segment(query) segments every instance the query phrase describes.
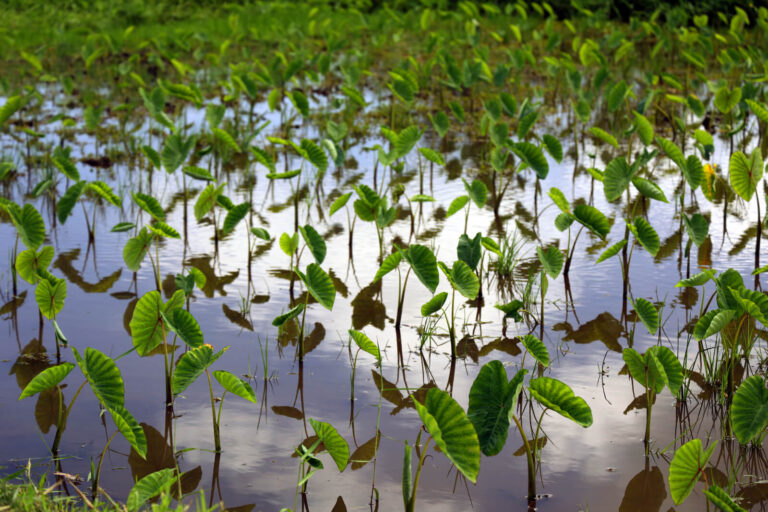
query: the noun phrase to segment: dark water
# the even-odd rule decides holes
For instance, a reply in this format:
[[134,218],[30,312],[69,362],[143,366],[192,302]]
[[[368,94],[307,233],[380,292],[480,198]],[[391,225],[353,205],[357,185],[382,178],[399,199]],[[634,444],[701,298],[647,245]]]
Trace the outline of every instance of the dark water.
[[[207,384],[202,377],[176,401],[175,418],[165,416],[162,356],[139,358],[134,352],[117,361],[126,382],[126,406],[146,428],[151,450],[148,463],[129,455],[129,445],[118,436],[105,459],[101,484],[113,497],[124,499],[135,477],[171,464],[172,456],[166,444],[173,435],[181,469],[190,472],[187,490],[202,489],[231,508],[255,503],[254,511],[294,508],[298,462],[293,449],[312,433],[309,417],[332,423],[350,444],[354,462],[340,475],[328,455],[321,455],[326,467],[309,481],[307,501],[311,510],[335,510],[340,496],[348,510],[368,510],[374,485],[380,497],[379,510],[400,510],[403,440],[415,441],[421,423],[407,393],[429,386],[448,387],[462,406],[467,405],[469,387],[482,364],[500,358],[513,371],[523,360],[517,335],[542,333],[554,363],[544,373],[567,382],[591,406],[595,423],[586,430],[551,412],[545,420],[539,492],[552,495],[539,502],[539,511],[607,510],[640,511],[671,510],[666,473],[675,448],[694,437],[719,439],[724,417],[722,408],[695,385],[684,408],[665,390],[653,408],[653,454],[646,461],[642,440],[646,412],[631,405],[644,391],[620,372],[632,322],[622,318],[622,275],[616,258],[594,265],[601,251],[624,236],[622,206],[606,203],[600,183],[594,187],[594,204],[615,222],[607,243],[582,233],[571,270],[568,303],[562,276],[549,283],[543,326],[510,322],[503,336],[501,312],[492,307],[520,294],[529,268],[536,268],[536,245],[567,244],[567,235],[553,227],[557,211],[545,193],[555,185],[570,199],[590,199],[591,178],[582,167],[593,165],[589,144],[575,165],[572,136],[564,118],[553,112],[535,130],[561,135],[567,156],[561,165],[550,160],[550,173],[537,200],[532,172],[519,174],[499,209],[506,235],[521,241],[515,293],[489,271],[482,280],[484,305],[463,304],[456,317],[465,337],[453,366],[442,322],[431,346],[419,352],[420,307],[431,295],[416,279],[409,280],[400,339],[393,326],[397,303],[397,274],[386,275],[382,284],[372,282],[377,269],[378,243],[373,225],[356,221],[351,257],[345,210],[321,221],[316,204],[300,203],[300,224],[311,223],[326,238],[329,253],[323,266],[334,278],[338,292],[332,313],[312,304],[306,314],[311,349],[301,365],[295,358],[295,338],[280,337],[270,321],[291,306],[291,264],[275,241],[283,231],[293,232],[292,186],[287,182],[269,183],[264,167],[256,166],[253,225],[267,228],[275,242],[259,242],[249,266],[246,228],[243,223],[214,250],[212,225],[194,222],[190,204],[187,246],[180,240],[164,240],[159,253],[165,296],[172,292],[173,276],[185,266],[199,267],[209,280],[204,291],[196,290],[190,309],[201,325],[207,343],[230,350],[212,367],[251,376],[259,405],[227,396],[222,417],[222,456],[215,458]],[[92,346],[114,357],[132,348],[127,326],[136,299],[156,286],[147,260],[135,277],[123,264],[122,249],[130,234],[108,232],[117,221],[148,221],[130,199],[130,191],[149,190],[168,208],[167,222],[182,232],[181,174],[150,173],[123,161],[101,170],[78,164],[83,179],[105,179],[124,199],[123,211],[97,206],[95,243],[90,246],[80,207],[65,224],[52,229],[50,202],[31,199],[47,219],[49,243],[57,250],[52,272],[69,280],[67,304],[57,319],[76,348]],[[663,304],[660,340],[683,358],[686,342],[685,325],[698,314],[700,290],[674,288],[679,279],[702,268],[736,268],[751,284],[755,238],[742,236],[755,221],[754,205],[730,204],[726,235],[722,230],[723,204],[711,204],[698,192],[693,210],[711,214],[710,240],[686,258],[680,245],[679,207],[674,200],[680,177],[666,158],[650,165],[671,203],[649,205],[648,218],[659,233],[663,248],[655,259],[638,246],[632,254],[630,294]],[[1,258],[2,318],[0,410],[6,419],[0,438],[0,458],[7,474],[31,460],[40,471],[47,468],[48,447],[54,435],[55,396],[48,394],[18,402],[18,394],[31,377],[55,359],[54,333],[48,323],[40,331],[34,288],[21,281],[14,299],[8,258]],[[512,428],[505,449],[494,458],[483,457],[477,486],[464,481],[443,455],[430,449],[419,488],[417,510],[520,510],[525,507],[526,465],[518,433]],[[457,240],[464,227],[463,212],[445,220],[445,210],[453,198],[464,193],[461,179],[480,176],[480,144],[453,132],[447,169],[427,166],[421,190],[416,152],[411,153],[402,178],[409,196],[422,191],[436,198],[417,214],[417,242],[433,246],[439,260],[455,261]],[[61,443],[62,471],[85,477],[115,427],[101,421],[97,402],[87,389],[74,407]],[[742,452],[734,441],[721,441],[714,455],[725,479],[734,464],[743,476],[735,489],[754,510],[762,510],[767,484],[746,485],[768,476],[762,452]],[[361,148],[382,142],[379,136],[351,141],[348,156],[357,161],[338,171],[331,165],[318,190],[324,208],[353,182],[372,185],[375,154]],[[359,329],[381,344],[385,363],[380,371],[368,354],[359,355],[351,394],[352,359],[347,329]],[[472,206],[467,232],[498,235],[492,209]],[[240,168],[228,174],[226,193],[236,204],[249,198]],[[3,195],[22,203],[29,187],[24,165],[20,176],[2,188]],[[404,214],[385,234],[386,248],[397,237],[408,241],[411,220]],[[659,341],[638,322],[633,346],[641,351]],[[10,256],[16,233],[6,218],[0,228],[3,251]],[[94,139],[78,134],[72,155],[94,154]],[[704,509],[701,485],[678,511]],[[719,140],[712,161],[727,168],[728,145]],[[76,371],[65,381],[64,397],[67,402],[81,382]],[[187,115],[195,132],[203,127],[203,114],[190,110]],[[364,463],[373,455],[380,402],[380,437],[378,460]],[[3,151],[19,149],[14,140],[3,138]],[[603,169],[606,146],[602,146],[594,165]],[[303,126],[293,138],[317,135]],[[427,132],[420,145],[438,145]],[[381,374],[385,380],[385,396],[378,395]],[[378,168],[377,182],[391,177]],[[305,250],[300,267],[312,261]],[[54,144],[59,138],[50,133],[44,140]]]

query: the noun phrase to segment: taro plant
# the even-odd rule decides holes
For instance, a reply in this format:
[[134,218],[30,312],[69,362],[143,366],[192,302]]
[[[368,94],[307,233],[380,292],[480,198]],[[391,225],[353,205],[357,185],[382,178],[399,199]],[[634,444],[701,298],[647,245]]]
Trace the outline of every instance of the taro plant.
[[749,157],[740,151],[734,152],[731,156],[729,166],[729,175],[730,183],[734,191],[747,203],[754,197],[757,210],[757,226],[754,268],[757,269],[760,267],[760,252],[762,227],[760,203],[758,190],[758,186],[763,176],[763,158],[759,147],[754,149]]
[[[603,213],[593,206],[585,204],[578,204],[573,207],[560,190],[554,187],[549,192],[549,196],[561,212],[555,219],[555,226],[560,231],[568,230],[568,239],[566,245],[565,260],[563,270],[564,279],[568,280],[569,271],[579,237],[584,228],[585,228],[604,241],[611,228],[609,221]],[[575,236],[571,236],[571,226],[575,222],[581,225]]]
[[[524,388],[524,380],[527,370],[521,368],[509,382],[504,365],[498,360],[484,364],[474,381],[470,390],[468,412],[468,417],[477,432],[480,448],[487,457],[498,454],[505,445],[510,423],[515,422],[523,442],[523,449],[526,455],[528,468],[528,503],[536,503],[536,480],[538,453],[542,446],[539,437],[544,416],[550,410],[555,412],[585,428],[590,426],[593,421],[591,409],[583,399],[575,395],[568,385],[554,378],[542,377],[530,379],[527,389],[532,404],[534,400],[543,407],[536,421],[532,439],[527,435],[516,410],[519,397]],[[538,363],[546,365],[549,361],[548,353],[542,342],[531,336],[525,340],[526,348]]]
[[[768,326],[768,297],[761,292],[747,289],[740,274],[732,268],[715,277],[713,271],[705,271],[680,282],[677,286],[702,286],[713,278],[716,286],[716,303],[717,307],[704,312],[704,293],[702,293],[702,304],[699,317],[693,329],[693,336],[699,343],[700,351],[711,378],[721,384],[724,392],[730,395],[735,389],[737,384],[736,379],[737,367],[740,361],[748,361],[755,343],[756,321]],[[720,335],[720,342],[714,346],[715,356],[702,349],[702,341],[716,335]]]
[[[652,346],[642,356],[633,348],[625,348],[623,352],[623,358],[633,379],[642,385],[645,389],[646,419],[644,438],[645,452],[646,457],[650,455],[650,436],[652,407],[656,399],[656,395],[666,387],[671,391],[674,396],[678,396],[683,380],[683,369],[677,357],[672,350],[664,346]],[[646,305],[636,301],[636,308],[643,309]]]
[[[174,394],[172,390],[173,375],[175,370],[173,363],[173,355],[177,347],[177,340],[181,339],[189,348],[197,348],[204,344],[203,333],[197,321],[192,314],[184,309],[186,296],[184,290],[177,290],[167,302],[163,302],[159,291],[150,291],[140,298],[136,305],[129,325],[131,330],[132,342],[139,356],[143,357],[161,353],[164,358],[164,362],[166,397],[166,407],[172,407]],[[172,344],[168,344],[167,339],[172,332],[174,336]]]
[[94,203],[90,220],[84,204],[80,200],[84,194],[91,194],[95,199],[100,198],[118,208],[122,208],[122,199],[114,193],[109,185],[102,181],[95,181],[87,182],[79,179],[79,175],[73,163],[65,155],[54,158],[54,161],[60,169],[76,182],[68,188],[59,200],[57,207],[57,218],[63,225],[71,214],[77,203],[81,203],[90,243],[95,239],[96,216],[97,208]]
[[747,512],[729,494],[729,493],[714,482],[716,477],[713,471],[708,471],[708,463],[717,445],[717,440],[705,450],[700,439],[693,439],[677,449],[670,463],[668,482],[671,496],[675,505],[681,505],[693,490],[697,482],[704,481],[706,487],[704,494],[709,502],[723,512]]
[[310,446],[306,446],[302,442],[295,450],[300,459],[300,464],[296,487],[296,501],[300,488],[302,493],[306,493],[308,480],[318,471],[324,469],[323,462],[315,455],[322,447],[331,457],[339,472],[343,472],[349,462],[350,456],[349,446],[346,441],[331,424],[309,418],[309,422],[315,433],[316,439]]
[[144,459],[147,454],[147,441],[143,429],[124,405],[124,382],[120,371],[113,359],[93,348],[86,348],[82,357],[76,348],[72,347],[73,354],[85,380],[79,387],[66,407],[63,401],[60,384],[75,368],[74,364],[67,362],[48,368],[37,375],[29,382],[20,395],[19,400],[41,393],[52,388],[56,388],[59,400],[58,409],[57,428],[51,451],[56,458],[59,444],[69,416],[77,398],[87,383],[99,402],[110,414],[117,428],[110,437],[101,453],[98,464],[93,475],[93,496],[96,496],[101,466],[105,455],[112,441],[119,431],[136,452]]
[[[434,293],[439,283],[439,273],[437,267],[437,260],[431,249],[425,246],[417,244],[413,244],[406,250],[396,247],[394,252],[383,260],[374,278],[374,283],[393,270],[398,269],[398,303],[395,324],[396,329],[400,328],[405,298],[405,293],[411,270],[430,292]],[[403,279],[399,266],[402,261],[406,261],[409,267]],[[439,310],[442,306],[442,302],[435,310]]]
[[[468,300],[474,300],[478,295],[480,288],[479,279],[467,263],[461,260],[456,260],[450,268],[443,262],[438,262],[437,265],[443,273],[451,286],[451,299],[447,313],[444,309],[442,313],[446,320],[451,347],[451,356],[456,357],[456,330],[455,323],[456,310],[455,297],[457,291]],[[426,317],[440,311],[447,300],[448,292],[441,292],[428,301],[421,309],[422,315]]]
[[[332,310],[336,294],[336,290],[332,280],[319,264],[315,263],[310,263],[307,267],[305,272],[301,272],[298,268],[294,268],[294,272],[298,275],[306,288],[304,301],[299,303],[287,312],[276,317],[272,323],[274,326],[281,327],[287,322],[302,314],[302,318],[300,324],[297,351],[299,360],[303,362],[304,354],[305,322],[306,312],[310,296],[327,309]],[[312,230],[316,236],[318,234]]]
[[475,429],[461,406],[446,392],[437,388],[431,388],[427,393],[423,404],[414,399],[414,404],[429,436],[422,446],[421,444],[422,430],[419,431],[415,445],[418,456],[415,475],[412,474],[412,449],[406,440],[403,464],[402,483],[403,498],[406,512],[415,512],[417,493],[421,474],[428,451],[429,444],[433,441],[439,449],[470,482],[475,482],[479,473],[480,457],[480,447]]

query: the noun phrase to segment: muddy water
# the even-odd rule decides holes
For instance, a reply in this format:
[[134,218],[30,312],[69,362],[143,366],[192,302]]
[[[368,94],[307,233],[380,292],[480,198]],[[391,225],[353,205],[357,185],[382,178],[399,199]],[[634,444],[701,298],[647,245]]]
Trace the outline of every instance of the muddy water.
[[[308,353],[302,365],[295,359],[295,333],[278,333],[271,319],[290,308],[302,291],[277,243],[257,241],[250,259],[245,224],[215,245],[210,222],[194,223],[191,198],[186,229],[181,175],[151,174],[132,163],[118,163],[101,170],[79,164],[82,179],[105,179],[124,199],[123,211],[96,206],[96,242],[89,244],[83,214],[78,208],[67,222],[52,229],[51,202],[31,199],[44,215],[49,228],[48,242],[57,250],[52,272],[69,280],[67,303],[58,320],[73,346],[81,350],[90,345],[114,357],[132,348],[127,325],[137,298],[156,287],[148,261],[135,276],[123,264],[122,249],[130,234],[108,232],[117,221],[149,221],[130,200],[130,191],[151,191],[168,209],[166,222],[187,234],[186,240],[163,240],[159,253],[164,294],[173,293],[173,276],[185,266],[201,269],[208,279],[206,288],[195,292],[189,309],[200,323],[207,343],[229,349],[214,367],[252,378],[259,405],[227,396],[222,416],[222,455],[215,457],[207,385],[201,378],[177,400],[173,418],[164,409],[163,356],[140,358],[133,352],[117,361],[126,382],[126,406],[145,427],[150,446],[148,461],[141,461],[118,436],[105,459],[101,484],[113,497],[124,499],[134,479],[171,464],[173,441],[185,479],[185,491],[200,489],[231,508],[254,504],[253,511],[294,508],[298,463],[293,448],[312,433],[309,417],[332,423],[350,444],[353,462],[341,475],[326,455],[325,468],[309,480],[306,507],[316,510],[369,510],[373,487],[379,492],[379,510],[400,510],[403,441],[414,442],[421,423],[407,394],[433,385],[448,390],[466,408],[469,389],[482,363],[502,359],[511,374],[523,359],[517,336],[532,332],[545,340],[554,364],[542,372],[567,382],[591,406],[595,423],[586,430],[552,413],[545,420],[539,491],[547,496],[538,503],[541,511],[667,511],[673,506],[666,481],[673,450],[692,437],[720,439],[723,409],[694,384],[686,406],[678,406],[666,390],[653,406],[653,454],[646,460],[642,440],[645,422],[641,388],[622,373],[621,349],[631,344],[640,351],[660,341],[683,357],[688,337],[683,329],[698,313],[701,290],[675,288],[676,281],[703,268],[737,268],[751,285],[755,239],[743,235],[755,220],[754,205],[730,204],[726,234],[722,230],[723,205],[710,203],[698,192],[692,210],[711,215],[710,239],[687,258],[680,243],[679,177],[668,160],[658,159],[650,167],[671,203],[648,203],[648,218],[659,233],[663,248],[655,259],[636,246],[630,268],[630,295],[663,304],[661,336],[650,335],[639,322],[631,342],[632,316],[622,317],[622,278],[617,258],[595,265],[601,251],[624,236],[622,205],[606,203],[600,183],[594,183],[593,201],[614,223],[607,243],[582,232],[570,272],[570,290],[561,277],[551,282],[544,306],[544,324],[509,322],[504,333],[501,312],[492,306],[519,296],[529,269],[536,269],[536,245],[566,244],[568,236],[554,228],[555,208],[545,193],[555,185],[570,199],[590,200],[593,183],[584,166],[605,167],[606,147],[573,149],[572,134],[554,114],[535,129],[561,135],[567,156],[561,165],[551,160],[549,177],[539,184],[545,195],[535,196],[536,183],[530,171],[515,178],[502,203],[498,222],[491,208],[471,208],[467,232],[499,236],[498,227],[520,242],[520,259],[513,284],[484,271],[482,303],[462,304],[456,319],[463,330],[458,359],[452,362],[443,324],[420,352],[421,306],[431,295],[416,279],[409,280],[401,333],[393,328],[397,304],[396,273],[375,284],[379,241],[372,225],[356,221],[350,253],[347,213],[320,214],[351,183],[374,185],[375,153],[362,149],[382,141],[375,137],[351,141],[343,169],[330,168],[317,189],[317,203],[300,202],[300,224],[311,223],[326,239],[329,251],[324,266],[334,279],[338,292],[332,313],[313,303],[306,312]],[[57,397],[51,393],[17,402],[20,391],[33,375],[56,360],[54,335],[48,323],[41,330],[32,287],[20,280],[14,297],[9,261],[16,234],[6,218],[0,226],[3,341],[0,345],[0,409],[7,420],[0,436],[0,459],[7,474],[31,460],[37,470],[48,469],[48,447],[53,440]],[[477,485],[466,482],[440,453],[430,449],[418,492],[417,510],[521,510],[525,506],[526,465],[518,432],[512,429],[503,452],[483,460]],[[409,196],[423,191],[437,200],[417,208],[415,241],[434,247],[440,261],[454,262],[458,237],[464,230],[463,212],[444,218],[449,201],[464,192],[461,179],[480,176],[482,146],[457,133],[449,134],[447,170],[422,163],[424,175],[420,180],[416,152],[412,152],[401,178]],[[269,184],[264,167],[253,165],[257,180],[251,193],[239,168],[226,174],[226,193],[236,203],[252,199],[253,225],[265,227],[275,240],[283,231],[293,232],[292,184],[282,181]],[[62,471],[85,478],[115,427],[101,420],[96,400],[87,390],[75,405],[61,442]],[[726,440],[714,452],[723,481],[735,465],[746,475],[736,489],[755,510],[762,510],[766,484],[745,485],[768,476],[763,457]],[[358,355],[355,372],[346,330],[361,329],[383,347],[384,368],[378,369],[369,355]],[[403,214],[385,234],[385,246],[410,237],[411,219]],[[21,203],[29,189],[26,175],[4,186],[2,194]],[[73,156],[97,152],[92,139],[79,135]],[[678,510],[703,510],[704,500],[699,488]],[[76,371],[65,381],[64,400],[68,402],[80,384]],[[727,145],[719,141],[712,161],[727,168]],[[188,112],[195,131],[203,125],[202,115]],[[376,185],[392,178],[378,168]],[[372,460],[380,416],[378,459]],[[420,144],[439,146],[427,133]],[[306,266],[312,257],[305,250],[299,266]],[[316,133],[300,127],[296,139]],[[3,139],[4,149],[16,147],[11,139]],[[52,133],[43,140],[54,144],[59,138]],[[486,267],[496,258],[488,253],[483,262]],[[61,360],[73,360],[66,349]]]

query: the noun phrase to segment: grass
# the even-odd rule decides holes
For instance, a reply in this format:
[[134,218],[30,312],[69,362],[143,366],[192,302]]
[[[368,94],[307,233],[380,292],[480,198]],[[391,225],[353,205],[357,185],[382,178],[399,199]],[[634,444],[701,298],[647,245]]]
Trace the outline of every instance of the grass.
[[[59,484],[48,485],[47,475],[43,475],[36,483],[28,469],[24,475],[13,481],[8,476],[0,481],[0,512],[65,512],[85,510],[103,512],[127,512],[131,510],[124,504],[114,502],[108,496],[109,502],[101,501],[94,503],[83,496],[68,496],[63,493]],[[216,506],[211,507],[207,506],[203,491],[200,491],[195,500],[190,503],[175,503],[171,496],[167,494],[162,495],[157,502],[142,508],[154,512],[217,512],[220,508]]]

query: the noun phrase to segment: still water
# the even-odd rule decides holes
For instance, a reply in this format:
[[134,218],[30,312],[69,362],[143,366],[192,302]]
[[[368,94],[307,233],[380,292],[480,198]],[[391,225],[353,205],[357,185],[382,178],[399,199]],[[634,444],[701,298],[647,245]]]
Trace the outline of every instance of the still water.
[[[714,396],[694,384],[685,407],[664,391],[653,407],[652,455],[646,460],[642,440],[645,418],[643,389],[622,372],[621,350],[629,345],[634,315],[622,315],[622,275],[616,258],[595,265],[601,251],[624,237],[623,203],[610,204],[584,167],[603,168],[611,156],[605,147],[575,147],[566,117],[554,109],[535,128],[560,137],[567,154],[561,165],[550,159],[550,175],[538,185],[530,170],[514,177],[495,218],[492,208],[471,208],[466,232],[517,240],[520,259],[512,280],[496,277],[490,252],[483,258],[482,300],[461,305],[456,319],[461,331],[457,359],[452,362],[444,325],[439,323],[433,339],[420,350],[422,322],[420,306],[432,296],[415,278],[408,282],[401,332],[394,330],[398,292],[396,272],[375,283],[379,242],[373,224],[355,221],[351,251],[348,218],[354,214],[350,204],[329,218],[326,212],[334,199],[357,183],[375,187],[394,179],[406,185],[406,196],[430,194],[437,201],[415,206],[414,242],[432,246],[440,261],[454,262],[459,234],[464,233],[464,212],[446,218],[447,205],[465,190],[461,178],[489,180],[483,144],[456,130],[441,141],[428,131],[419,144],[442,150],[448,165],[432,168],[412,151],[400,176],[375,166],[376,152],[363,149],[384,141],[378,133],[347,139],[347,160],[342,168],[331,167],[316,187],[312,178],[303,178],[298,223],[311,223],[325,238],[329,249],[325,264],[338,290],[332,313],[313,303],[306,313],[308,340],[303,365],[296,358],[296,331],[279,333],[271,320],[291,307],[303,291],[276,239],[294,227],[292,182],[267,180],[264,166],[250,165],[256,177],[252,190],[236,162],[221,178],[233,202],[252,201],[252,226],[268,229],[273,241],[249,240],[244,223],[215,245],[210,221],[195,223],[190,196],[187,227],[181,174],[149,173],[135,161],[118,161],[103,169],[78,163],[83,180],[104,179],[124,198],[123,211],[86,201],[88,216],[96,207],[96,241],[89,243],[84,216],[78,208],[65,224],[53,226],[51,200],[26,197],[38,177],[22,168],[19,176],[2,186],[2,195],[18,202],[32,201],[47,219],[49,244],[56,250],[52,273],[69,281],[67,303],[57,320],[75,348],[94,347],[114,357],[132,348],[128,326],[137,298],[156,287],[148,260],[136,275],[125,267],[121,250],[132,233],[110,233],[116,222],[147,223],[148,217],[129,199],[132,191],[152,192],[166,209],[167,223],[186,234],[186,241],[164,239],[158,251],[165,298],[175,290],[174,276],[185,267],[197,267],[208,278],[204,290],[195,290],[189,309],[201,325],[207,344],[230,349],[213,367],[251,378],[259,403],[255,405],[229,395],[222,414],[222,455],[214,455],[207,382],[201,378],[176,401],[173,417],[166,414],[162,356],[140,358],[133,352],[117,361],[126,383],[126,406],[144,426],[151,450],[145,462],[118,436],[112,444],[102,468],[101,484],[113,497],[124,500],[135,478],[173,464],[172,439],[188,492],[199,489],[231,509],[265,511],[294,508],[298,463],[293,449],[313,433],[308,418],[332,423],[349,443],[353,461],[341,475],[327,455],[320,455],[326,466],[309,480],[306,506],[313,510],[369,510],[375,486],[381,510],[401,510],[401,475],[404,441],[414,442],[421,424],[408,393],[434,386],[449,390],[464,408],[472,382],[483,363],[500,358],[511,373],[521,364],[524,349],[516,337],[529,333],[542,337],[554,362],[541,373],[563,380],[591,406],[595,423],[586,430],[551,412],[546,419],[538,489],[547,496],[538,503],[540,511],[666,511],[674,507],[667,486],[668,467],[675,448],[692,438],[719,439],[724,415]],[[686,193],[686,211],[710,216],[710,239],[686,256],[680,221],[680,178],[669,160],[658,158],[649,167],[671,203],[648,202],[648,219],[660,235],[662,249],[655,258],[635,246],[630,267],[630,294],[662,305],[660,335],[650,335],[638,321],[632,343],[640,352],[659,342],[672,348],[682,360],[688,338],[685,327],[698,315],[700,289],[674,288],[678,280],[705,268],[735,268],[752,284],[755,212],[752,205],[730,203],[724,233],[722,200],[711,204],[699,192],[693,201]],[[0,225],[0,282],[1,286],[0,409],[6,420],[0,439],[0,460],[7,475],[31,460],[37,471],[47,470],[59,399],[53,391],[19,402],[18,394],[35,374],[56,361],[54,334],[48,322],[41,330],[33,288],[19,279],[15,297],[9,262],[16,232],[6,217]],[[417,510],[521,510],[525,507],[526,463],[518,433],[512,428],[505,449],[495,457],[483,457],[477,485],[466,482],[441,453],[430,449],[419,487]],[[505,326],[495,305],[519,297],[530,271],[537,270],[536,246],[567,245],[568,235],[553,227],[558,211],[546,194],[551,187],[559,187],[570,200],[590,200],[612,220],[613,228],[605,243],[585,232],[579,237],[567,290],[562,276],[550,282],[541,325],[533,318]],[[85,478],[114,429],[110,419],[103,422],[95,397],[85,391],[74,407],[61,442],[62,471]],[[747,509],[763,510],[768,488],[762,481],[768,473],[762,452],[741,451],[735,441],[721,441],[714,454],[724,484],[733,465],[740,463],[745,480],[734,487]],[[383,348],[383,369],[364,352],[356,358],[346,331],[360,329]],[[385,252],[394,241],[408,243],[412,219],[404,210],[385,232]],[[102,154],[118,141],[100,143],[80,134],[72,144],[73,157]],[[704,500],[699,488],[677,511],[703,510]],[[186,116],[192,132],[204,128],[203,113],[190,109]],[[713,161],[727,168],[728,144],[718,140]],[[69,400],[80,383],[77,370],[65,381],[64,400]],[[58,143],[58,124],[48,125],[44,143]],[[301,125],[293,138],[316,137],[318,133]],[[279,113],[264,134],[281,133]],[[8,137],[1,142],[7,152],[18,144]],[[202,190],[201,182],[186,181],[192,190]],[[73,361],[70,350],[62,350],[61,360]],[[305,250],[300,267],[312,261]],[[299,166],[296,160],[284,164],[287,170]],[[265,145],[263,133],[253,144]],[[378,458],[371,461],[378,438]],[[448,289],[443,277],[438,291]]]

